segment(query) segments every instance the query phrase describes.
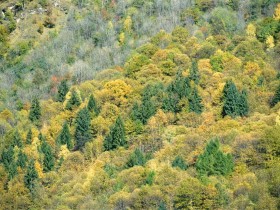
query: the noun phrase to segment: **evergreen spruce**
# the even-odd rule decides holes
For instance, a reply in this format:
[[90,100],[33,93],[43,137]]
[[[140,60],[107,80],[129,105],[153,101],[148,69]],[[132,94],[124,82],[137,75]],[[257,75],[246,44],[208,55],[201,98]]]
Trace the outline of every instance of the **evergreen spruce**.
[[8,176],[9,180],[13,179],[18,173],[17,169],[17,165],[13,160],[9,166],[8,171]]
[[26,187],[31,191],[29,192],[32,192],[35,186],[35,183],[38,178],[39,177],[37,172],[35,168],[34,160],[33,159],[29,162],[28,166],[27,171],[24,177],[24,183]]
[[7,171],[9,170],[9,167],[12,162],[14,162],[14,149],[11,145],[7,148],[9,149],[4,149],[3,153],[2,151],[2,156],[1,158],[4,166]]
[[175,80],[167,87],[167,91],[168,93],[172,93],[178,95],[179,99],[186,97],[187,99],[191,91],[191,88],[189,78],[187,78],[183,77],[182,73],[180,71],[176,76]]
[[18,155],[17,162],[17,166],[22,167],[20,168],[25,168],[26,166],[27,159],[28,159],[26,154],[23,153],[21,149]]
[[224,102],[222,111],[222,115],[224,118],[227,114],[228,115],[234,118],[235,117],[241,114],[240,113],[239,107],[240,108],[239,102],[240,100],[239,93],[235,85],[232,81],[227,81],[223,91],[223,100]]
[[189,167],[188,166],[185,161],[181,156],[176,156],[176,157],[172,163],[172,167],[177,167],[183,170],[185,170]]
[[202,100],[198,93],[197,89],[195,88],[194,88],[191,93],[189,99],[189,108],[191,112],[195,112],[195,113],[199,114],[201,113],[203,109]]
[[26,138],[26,144],[31,144],[32,142],[32,132],[31,127],[28,131]]
[[159,205],[158,210],[167,210],[167,209],[166,205],[164,201],[161,201]]
[[121,146],[126,146],[127,143],[125,135],[125,130],[123,121],[120,116],[119,116],[114,124],[110,129],[110,130],[109,134],[105,137],[103,145],[105,151],[107,151],[115,149]]
[[65,97],[69,90],[69,87],[67,83],[67,80],[62,80],[58,87],[57,100],[57,101],[62,102],[65,100]]
[[95,114],[98,115],[100,111],[99,107],[98,107],[95,99],[93,95],[90,95],[90,96],[87,107],[90,112],[93,112],[93,110]]
[[164,111],[168,112],[172,112],[177,113],[181,111],[181,108],[179,106],[179,97],[175,94],[169,93],[168,96],[163,99],[162,108]]
[[66,109],[71,111],[75,108],[79,106],[80,106],[81,102],[78,94],[76,90],[73,90],[71,94],[71,98],[68,101],[66,105]]
[[43,159],[43,168],[44,172],[47,172],[52,170],[54,166],[55,162],[54,154],[53,154],[51,146],[44,140],[41,145],[41,150],[44,156]]
[[29,118],[32,122],[36,122],[40,119],[41,115],[41,109],[39,101],[37,98],[34,98],[32,101],[31,108],[29,114]]
[[76,128],[74,136],[75,138],[76,144],[75,148],[79,150],[80,150],[84,147],[86,142],[87,142],[92,139],[91,126],[91,121],[90,114],[87,108],[82,108],[78,113],[76,119]]
[[225,154],[221,151],[220,150],[220,145],[218,139],[214,139],[216,140],[211,140],[207,145],[203,154],[199,155],[199,156],[196,163],[196,168],[201,176],[206,175],[206,176],[215,175],[226,175],[230,174],[233,170],[234,166],[233,157],[229,154]]
[[68,122],[65,122],[61,131],[58,137],[57,142],[59,145],[63,145],[66,144],[68,149],[72,149],[73,145],[71,140],[71,136],[68,124],[66,123]]
[[199,75],[198,65],[196,61],[193,61],[190,69],[190,77],[189,75],[190,80],[192,80],[196,83],[194,84],[198,84],[200,79],[200,73]]
[[16,130],[13,135],[13,137],[12,144],[11,144],[13,147],[18,146],[20,148],[24,147],[23,146],[22,139],[18,131],[19,130]]
[[249,106],[247,98],[247,92],[244,90],[243,90],[240,95],[239,98],[239,112],[240,116],[247,116],[249,112]]
[[276,105],[280,100],[280,85],[279,85],[276,91],[275,92],[275,93],[272,99],[270,104],[271,106],[272,107]]
[[128,166],[126,167],[132,167],[136,165],[138,165],[142,166],[146,163],[146,159],[144,154],[142,153],[140,149],[137,148],[130,156],[128,161],[126,165]]

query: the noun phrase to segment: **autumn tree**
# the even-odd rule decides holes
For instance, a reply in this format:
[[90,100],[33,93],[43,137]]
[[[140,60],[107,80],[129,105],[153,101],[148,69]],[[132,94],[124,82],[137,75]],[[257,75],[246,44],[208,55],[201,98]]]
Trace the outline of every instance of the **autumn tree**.
[[114,125],[111,126],[109,134],[105,137],[103,145],[105,151],[107,151],[115,149],[121,146],[126,146],[127,142],[125,134],[125,130],[123,121],[121,117],[119,115],[117,119],[114,124]]
[[29,162],[28,166],[27,171],[24,177],[24,183],[26,187],[31,191],[29,192],[33,192],[35,185],[35,183],[39,176],[38,177],[38,173],[35,168],[34,159],[33,159]]
[[85,107],[78,112],[76,119],[76,127],[74,136],[76,142],[75,149],[81,150],[85,145],[85,143],[92,139],[91,126],[91,119],[89,111],[87,107]]
[[40,119],[41,115],[41,109],[40,104],[38,98],[34,98],[32,101],[31,108],[29,114],[29,118],[32,122],[36,122]]
[[65,97],[69,90],[69,87],[67,83],[67,79],[66,81],[65,79],[61,81],[58,87],[57,100],[57,101],[62,102],[65,100]]
[[72,149],[73,145],[72,143],[71,136],[68,124],[69,123],[65,122],[61,131],[57,139],[57,143],[60,145],[62,145],[66,144],[68,149]]
[[234,166],[233,158],[231,154],[224,154],[220,149],[220,144],[218,139],[213,139],[208,142],[204,151],[198,158],[195,166],[197,170],[201,176],[206,175],[206,176],[215,175],[226,175],[230,174],[233,170]]

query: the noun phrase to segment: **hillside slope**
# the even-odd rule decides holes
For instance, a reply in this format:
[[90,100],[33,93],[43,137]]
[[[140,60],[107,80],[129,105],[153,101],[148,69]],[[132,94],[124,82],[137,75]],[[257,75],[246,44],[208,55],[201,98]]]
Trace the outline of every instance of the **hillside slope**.
[[[279,60],[280,4],[276,1],[260,1],[258,6],[249,0],[247,6],[234,1],[215,1],[201,0],[189,5],[180,1],[144,1],[119,2],[109,1],[105,6],[103,1],[69,3],[67,21],[63,14],[66,10],[56,10],[61,16],[53,29],[48,28],[50,37],[35,37],[34,42],[41,40],[42,44],[34,45],[23,54],[16,54],[11,60],[10,55],[13,50],[9,47],[2,57],[1,90],[0,127],[0,205],[2,209],[276,209],[280,208],[280,173],[279,169],[280,143],[280,91]],[[108,31],[106,39],[95,37],[105,23],[116,35],[109,38]],[[88,21],[95,19],[99,12],[106,17],[98,24],[90,25]],[[155,22],[164,20],[172,22],[168,29]],[[9,45],[13,46],[12,36],[17,36],[17,30],[8,35]],[[154,29],[143,27],[144,21],[151,18],[147,24],[155,25]],[[110,22],[111,15],[120,16],[119,22]],[[106,56],[109,51],[112,59],[109,63]],[[137,21],[144,12],[148,15]],[[88,9],[93,4],[93,10]]]

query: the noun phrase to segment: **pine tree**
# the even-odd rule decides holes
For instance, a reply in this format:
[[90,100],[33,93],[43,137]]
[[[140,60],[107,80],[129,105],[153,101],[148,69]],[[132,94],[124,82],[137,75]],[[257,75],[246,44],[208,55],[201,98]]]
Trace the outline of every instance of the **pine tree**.
[[73,145],[71,140],[71,136],[68,124],[66,123],[68,122],[65,122],[61,131],[58,137],[57,142],[58,144],[62,145],[66,144],[68,149],[70,149],[68,150],[72,149]]
[[65,100],[65,97],[69,90],[69,87],[67,83],[67,80],[62,80],[58,87],[57,100],[57,101],[62,102]]
[[28,166],[27,171],[24,177],[24,183],[26,187],[31,191],[29,192],[32,192],[35,186],[35,183],[39,176],[38,177],[38,173],[35,168],[34,160],[33,159],[29,162]]
[[28,131],[26,138],[26,144],[31,144],[32,142],[32,132],[31,127]]
[[90,95],[90,96],[87,107],[90,112],[94,111],[95,115],[98,115],[100,111],[99,107],[98,107],[95,99],[93,95]]
[[140,109],[141,115],[139,120],[144,124],[146,124],[149,118],[152,116],[156,113],[156,108],[154,104],[151,100],[151,99],[147,97],[143,97],[141,107],[140,105]]
[[53,154],[51,146],[44,140],[41,145],[41,150],[44,156],[43,161],[43,168],[44,172],[47,172],[52,170],[54,166],[55,163],[54,154]]
[[19,130],[16,130],[13,135],[13,137],[12,144],[11,144],[13,147],[18,146],[20,148],[24,147],[23,146],[22,139],[18,131]]
[[127,143],[125,135],[125,130],[123,121],[120,116],[119,116],[114,124],[110,129],[110,130],[109,134],[105,137],[103,145],[105,151],[107,151],[115,149],[119,147],[120,146],[126,146]]
[[239,102],[240,96],[239,98],[239,93],[235,85],[232,81],[227,81],[223,91],[223,100],[224,102],[222,111],[222,115],[223,117],[227,115],[228,115],[234,118],[235,117],[241,114],[239,109],[241,107],[239,106]]
[[8,176],[9,180],[13,179],[18,173],[17,169],[17,165],[13,160],[9,166],[8,171]]
[[76,127],[75,134],[74,134],[76,142],[76,146],[75,147],[80,150],[84,147],[86,142],[87,142],[92,139],[91,126],[91,121],[90,114],[87,108],[82,108],[78,113],[76,119]]
[[176,156],[176,157],[172,163],[172,167],[177,167],[183,170],[185,170],[189,167],[188,166],[185,161],[181,156]]
[[201,113],[203,109],[202,100],[198,93],[197,89],[195,87],[192,91],[192,92],[189,97],[189,108],[191,112],[195,112],[195,113],[199,114]]
[[32,101],[31,108],[29,114],[29,119],[33,122],[35,122],[39,120],[41,116],[41,109],[39,101],[37,98],[34,98]]
[[200,79],[200,73],[199,75],[198,65],[196,61],[193,61],[190,69],[190,77],[189,75],[190,80],[192,80],[196,83],[194,84],[198,84]]
[[27,159],[27,155],[22,152],[22,151],[21,149],[18,155],[17,164],[17,166],[20,166],[21,168],[25,168],[26,166]]
[[126,165],[128,166],[126,167],[134,167],[132,166],[138,165],[143,166],[146,162],[146,158],[145,156],[140,149],[137,148],[130,156],[128,161]]
[[4,151],[2,153],[2,161],[4,166],[7,171],[9,170],[9,167],[12,162],[14,162],[14,149],[11,145],[7,148],[9,149],[4,149]]
[[273,97],[270,104],[271,106],[272,107],[276,105],[280,100],[280,85],[279,85],[275,92],[274,96]]
[[66,109],[71,111],[75,108],[79,106],[80,106],[81,102],[78,94],[76,90],[73,90],[71,96],[71,97],[68,101],[66,105]]
[[163,110],[168,112],[168,111],[176,113],[180,112],[181,110],[179,106],[179,97],[177,95],[170,93],[168,93],[168,96],[163,99],[162,108]]
[[203,176],[204,175],[208,176],[213,175],[227,175],[233,171],[234,165],[233,159],[231,155],[229,154],[225,154],[219,149],[220,145],[218,139],[214,139],[216,140],[211,140],[206,146],[204,153],[200,155],[199,156],[196,163],[196,169],[198,170],[199,174]]
[[191,91],[191,88],[189,78],[187,78],[183,77],[182,73],[180,71],[176,76],[175,80],[167,87],[167,91],[168,93],[172,93],[178,95],[179,99],[182,99],[184,97],[188,97]]
[[240,116],[242,116],[243,117],[248,115],[249,111],[249,106],[247,98],[247,92],[244,90],[243,90],[240,95],[239,98],[239,110],[240,114],[239,112]]
[[167,209],[166,205],[164,201],[161,201],[159,205],[158,210],[167,210]]

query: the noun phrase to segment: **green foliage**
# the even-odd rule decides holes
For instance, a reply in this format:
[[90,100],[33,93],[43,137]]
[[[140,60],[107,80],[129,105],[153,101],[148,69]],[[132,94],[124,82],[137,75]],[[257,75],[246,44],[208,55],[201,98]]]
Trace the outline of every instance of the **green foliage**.
[[76,127],[74,136],[75,138],[76,143],[75,148],[76,149],[80,150],[83,149],[86,143],[86,142],[90,141],[92,137],[91,128],[91,119],[90,114],[88,108],[85,107],[78,112],[76,119]]
[[210,140],[206,147],[204,151],[198,158],[195,166],[200,175],[200,176],[221,175],[226,175],[230,174],[233,170],[234,166],[233,157],[229,154],[225,154],[221,151],[220,150],[220,144],[218,139],[213,139],[215,140]]
[[60,145],[62,145],[66,144],[68,149],[69,149],[69,150],[73,148],[72,139],[71,141],[71,136],[68,124],[69,123],[65,122],[61,131],[57,139],[57,143]]
[[54,168],[55,160],[53,152],[51,146],[44,140],[41,145],[41,150],[44,156],[43,159],[43,168],[44,172],[48,172],[52,170]]
[[126,140],[124,124],[122,119],[119,115],[115,123],[111,126],[109,134],[105,137],[103,144],[103,147],[105,151],[113,150],[121,146],[126,146],[127,144],[127,140]]
[[214,71],[221,72],[222,72],[224,67],[223,66],[222,60],[222,56],[211,56],[210,62],[212,67]]
[[270,103],[271,107],[275,106],[280,100],[280,85],[279,85],[276,90],[274,95]]
[[172,32],[172,38],[174,42],[177,42],[181,44],[185,44],[186,40],[187,41],[189,34],[188,30],[187,29],[183,27],[177,26]]
[[159,205],[158,210],[167,210],[167,209],[166,205],[164,201],[161,201]]
[[11,144],[13,147],[18,146],[20,148],[24,147],[23,146],[22,138],[21,137],[18,131],[19,130],[16,130],[13,135],[12,143]]
[[261,42],[265,42],[268,36],[270,35],[274,37],[275,39],[279,38],[276,36],[280,36],[278,34],[280,31],[280,25],[279,20],[275,20],[275,19],[268,17],[270,18],[266,18],[258,24],[256,33],[257,37]]
[[180,100],[181,99],[185,97],[188,97],[191,92],[191,88],[189,78],[183,77],[181,72],[179,72],[176,76],[175,80],[167,87],[167,92],[174,93],[172,94],[177,94]]
[[147,161],[145,155],[141,150],[137,148],[130,156],[128,162],[126,164],[127,167],[132,167],[136,165],[138,165],[143,166],[146,162]]
[[93,95],[90,95],[90,96],[87,107],[90,112],[94,112],[97,116],[99,114],[100,110],[100,109],[97,104],[96,101],[96,100]]
[[168,93],[167,98],[166,96],[163,100],[162,107],[163,110],[168,112],[168,111],[172,112],[177,113],[181,111],[181,109],[178,104],[179,102],[179,97],[177,95],[170,93]]
[[193,88],[193,89],[189,97],[189,108],[191,112],[194,112],[198,114],[202,113],[203,109],[203,106],[201,97],[200,97],[196,88]]
[[146,184],[151,186],[154,182],[154,180],[156,173],[154,171],[150,171],[148,174],[145,183],[146,181]]
[[26,167],[26,164],[28,160],[27,155],[24,153],[23,152],[21,149],[20,151],[17,158],[17,166],[21,166],[19,167],[24,168]]
[[188,167],[188,165],[185,161],[181,156],[175,156],[177,157],[173,160],[172,165],[172,167],[177,167],[183,170],[186,170]]
[[6,170],[8,171],[10,166],[14,161],[14,148],[10,145],[6,150],[5,148],[3,152],[2,153],[2,162]]
[[193,61],[190,69],[190,77],[189,75],[190,80],[192,80],[196,83],[194,84],[198,84],[200,79],[200,73],[199,75],[198,65],[196,61]]
[[80,106],[81,102],[78,94],[76,90],[73,90],[71,93],[71,98],[67,101],[66,108],[67,110],[71,110],[71,111],[79,106]]
[[57,100],[57,101],[62,102],[65,100],[65,97],[69,90],[69,87],[67,83],[67,79],[66,81],[65,79],[61,81],[58,87]]
[[31,128],[29,128],[26,138],[26,144],[31,144],[32,142],[32,132]]
[[230,80],[231,81],[227,81],[223,91],[223,106],[222,115],[223,117],[227,115],[228,115],[234,118],[234,117],[239,116],[247,116],[249,111],[249,107],[247,99],[247,95],[246,91],[241,91],[243,92],[239,93],[234,83]]
[[35,186],[36,180],[37,180],[39,176],[38,177],[38,172],[36,171],[34,163],[34,159],[33,159],[29,161],[28,167],[26,173],[24,177],[24,183],[26,187],[31,191],[29,192],[33,192]]
[[150,61],[148,57],[142,54],[136,54],[128,60],[125,65],[126,76],[130,77],[134,77],[134,74],[139,71],[140,71],[141,67],[150,63]]
[[40,104],[38,98],[34,98],[32,101],[31,108],[29,114],[29,118],[31,121],[36,123],[40,118],[41,116],[41,109]]

